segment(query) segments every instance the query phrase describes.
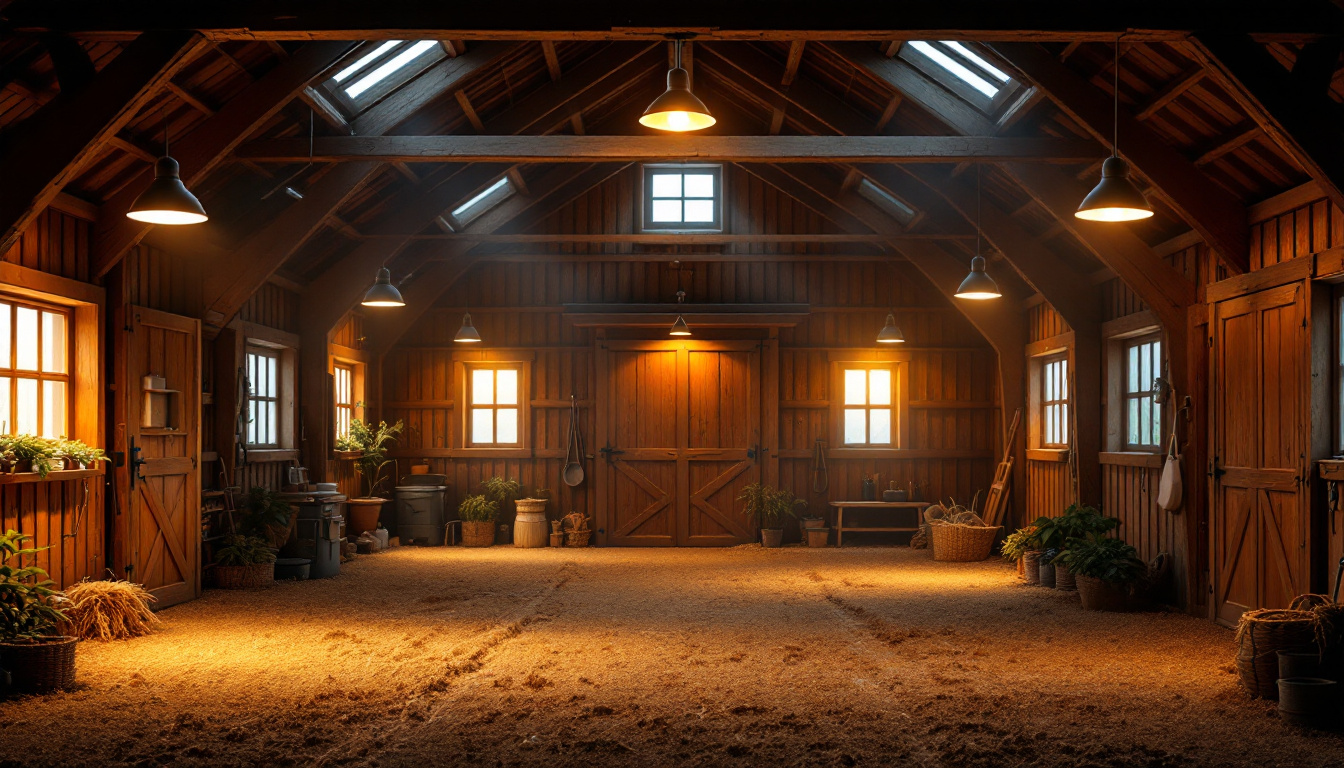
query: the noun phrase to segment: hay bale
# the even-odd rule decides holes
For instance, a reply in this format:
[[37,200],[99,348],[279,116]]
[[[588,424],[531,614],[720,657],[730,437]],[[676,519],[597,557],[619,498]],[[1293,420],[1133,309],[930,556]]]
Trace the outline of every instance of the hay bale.
[[69,603],[66,609],[67,623],[63,631],[77,637],[104,641],[128,639],[148,634],[162,623],[150,609],[150,604],[157,599],[140,585],[121,580],[105,581],[85,580],[64,590]]
[[985,522],[975,512],[969,511],[962,511],[947,518],[947,522],[959,525],[967,525],[977,527],[985,527]]

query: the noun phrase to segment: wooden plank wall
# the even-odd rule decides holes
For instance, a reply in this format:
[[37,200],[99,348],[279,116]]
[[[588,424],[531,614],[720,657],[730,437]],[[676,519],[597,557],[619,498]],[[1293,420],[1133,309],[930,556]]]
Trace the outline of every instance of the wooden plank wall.
[[[1043,517],[1054,517],[1060,515],[1068,505],[1074,502],[1074,485],[1066,453],[1050,459],[1034,458],[1029,456],[1026,463],[1026,511],[1024,523]],[[1032,306],[1026,310],[1027,318],[1028,342],[1036,342],[1051,338],[1068,332],[1070,328],[1061,315],[1051,306],[1043,303]]]
[[1253,223],[1250,229],[1250,263],[1253,270],[1323,251],[1344,243],[1344,214],[1325,199],[1321,198],[1296,207],[1269,218]]
[[[364,327],[365,317],[359,312],[350,312],[331,334],[331,343],[352,349],[360,350],[364,348],[365,331]],[[351,498],[365,495],[362,481],[354,470],[354,462],[345,460],[328,462],[328,476],[330,480],[336,482],[341,493]],[[399,459],[396,477],[409,472],[409,462]],[[366,386],[372,382],[366,381]]]
[[[997,398],[995,355],[975,330],[920,274],[902,262],[828,261],[824,254],[835,246],[740,245],[744,253],[817,253],[808,261],[695,262],[693,253],[684,253],[680,274],[669,262],[604,261],[599,254],[642,250],[629,244],[565,244],[549,248],[556,258],[545,263],[485,260],[473,267],[383,360],[382,412],[388,420],[405,419],[409,430],[399,453],[405,458],[429,457],[435,470],[452,476],[452,503],[493,473],[517,477],[529,489],[539,483],[556,491],[552,512],[576,509],[592,514],[596,508],[590,481],[572,493],[560,482],[571,392],[588,407],[596,393],[593,378],[594,332],[564,322],[563,304],[673,302],[679,284],[693,303],[809,303],[812,313],[796,327],[779,329],[779,370],[764,372],[779,379],[780,483],[821,510],[827,499],[858,498],[863,475],[923,483],[929,496],[968,502],[992,480]],[[880,459],[830,459],[830,493],[810,492],[813,440],[829,440],[829,354],[842,349],[875,349],[874,339],[891,306],[908,342],[902,348],[910,353],[911,453]],[[499,460],[456,456],[446,442],[453,411],[452,338],[468,305],[488,350],[534,354],[532,439],[536,458]],[[810,209],[733,167],[726,169],[727,221],[732,232],[834,231]],[[546,232],[631,233],[638,219],[635,168],[582,195],[537,227]],[[605,436],[595,435],[592,408],[584,407],[582,422],[588,453],[595,453]],[[701,338],[758,338],[763,330],[696,334]],[[666,338],[665,333],[610,330],[611,337]]]

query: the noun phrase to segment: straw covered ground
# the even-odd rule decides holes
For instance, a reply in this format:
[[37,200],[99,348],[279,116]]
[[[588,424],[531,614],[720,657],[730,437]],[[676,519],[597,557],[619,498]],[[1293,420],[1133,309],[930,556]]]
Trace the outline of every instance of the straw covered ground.
[[1236,687],[1231,631],[1176,614],[1113,615],[1082,612],[1074,596],[1022,585],[1003,563],[945,564],[909,548],[763,549],[754,546],[723,550],[397,549],[348,564],[340,577],[248,593],[209,591],[203,599],[161,612],[165,627],[150,637],[80,646],[78,692],[0,703],[0,766],[208,765],[547,766],[663,765],[1170,766],[1214,765],[1311,766],[1344,764],[1344,737],[1296,731],[1278,721],[1272,704],[1251,701]]

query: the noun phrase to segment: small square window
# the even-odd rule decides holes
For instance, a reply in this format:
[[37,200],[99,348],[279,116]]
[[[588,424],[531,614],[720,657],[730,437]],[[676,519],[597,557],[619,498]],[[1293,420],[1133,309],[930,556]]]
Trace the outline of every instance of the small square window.
[[502,447],[521,447],[523,380],[520,367],[515,366],[490,364],[468,368],[466,377],[468,412],[466,425],[468,446],[489,448]]
[[65,437],[68,433],[71,389],[70,354],[70,316],[60,308],[24,303],[0,299],[0,433],[37,435],[50,438]]
[[1161,342],[1159,336],[1153,335],[1126,341],[1123,356],[1125,369],[1124,384],[1124,424],[1125,446],[1127,450],[1152,450],[1161,447],[1161,406],[1156,402],[1153,384],[1161,369]]
[[1069,446],[1069,390],[1067,357],[1061,355],[1045,359],[1041,364],[1040,419],[1040,431],[1042,447],[1059,448]]
[[248,446],[273,448],[279,446],[279,432],[280,401],[279,390],[280,368],[280,353],[276,350],[258,347],[248,347],[246,358],[246,373],[249,387],[247,441]]
[[644,165],[644,230],[657,232],[678,231],[720,231],[722,227],[722,167],[717,165]]
[[892,366],[885,364],[875,364],[858,367],[854,363],[855,367],[844,367],[841,372],[843,390],[842,439],[845,447],[895,447],[894,429],[896,419],[893,412],[895,383]]

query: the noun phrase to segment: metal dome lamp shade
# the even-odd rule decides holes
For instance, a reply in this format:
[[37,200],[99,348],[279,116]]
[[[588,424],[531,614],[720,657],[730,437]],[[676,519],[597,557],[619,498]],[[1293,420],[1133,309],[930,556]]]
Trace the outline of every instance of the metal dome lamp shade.
[[954,295],[956,298],[972,300],[986,300],[1000,298],[1002,294],[996,282],[986,271],[986,259],[980,255],[981,243],[981,207],[982,203],[980,166],[977,164],[977,188],[976,253],[971,262],[971,271],[962,282]]
[[1118,38],[1116,44],[1114,74],[1114,117],[1112,155],[1103,162],[1100,182],[1084,199],[1075,214],[1078,219],[1101,222],[1125,222],[1145,219],[1154,215],[1152,208],[1142,193],[1131,180],[1129,164],[1118,156],[1119,77],[1120,61],[1120,42]]
[[481,343],[481,338],[479,333],[473,324],[470,313],[465,312],[462,325],[456,335],[454,341],[457,343]]
[[361,303],[362,306],[371,307],[400,307],[405,306],[405,302],[400,292],[391,282],[391,272],[386,266],[378,271],[375,282],[366,293]]
[[677,40],[675,46],[675,67],[668,72],[666,91],[653,101],[638,120],[645,127],[672,132],[684,132],[700,130],[714,125],[716,121],[702,101],[691,92],[690,75],[681,65],[682,40]]
[[881,344],[902,343],[905,341],[902,331],[896,324],[894,313],[888,313],[884,327],[880,331],[876,341]]
[[152,224],[179,225],[195,224],[207,221],[208,217],[201,203],[185,186],[180,178],[180,167],[177,161],[170,156],[167,121],[165,119],[164,132],[164,155],[156,161],[154,179],[135,201],[125,215],[130,219]]
[[[679,313],[669,332],[669,336],[691,336],[692,333],[683,316]],[[677,298],[679,307],[684,302],[685,294],[684,290],[677,291]]]

